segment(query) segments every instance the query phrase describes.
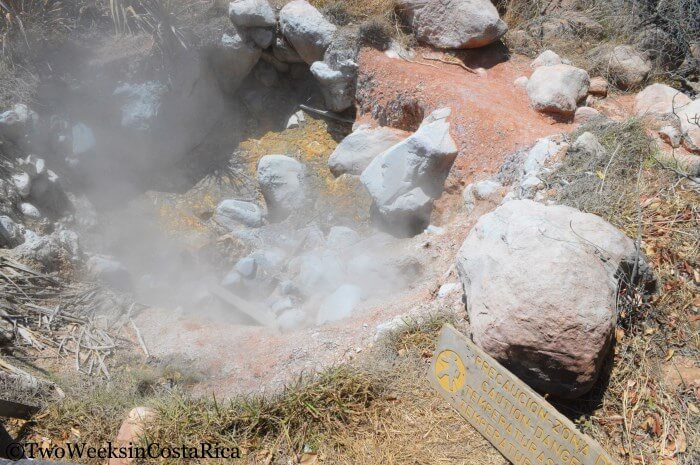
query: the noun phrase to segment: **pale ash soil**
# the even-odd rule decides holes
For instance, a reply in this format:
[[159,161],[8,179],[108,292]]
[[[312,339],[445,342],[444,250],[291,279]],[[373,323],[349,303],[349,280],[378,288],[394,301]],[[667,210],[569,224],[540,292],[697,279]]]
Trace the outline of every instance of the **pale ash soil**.
[[[457,66],[422,59],[420,50],[414,60],[432,65],[424,65],[390,57],[373,50],[363,50],[361,58],[361,73],[372,75],[372,86],[365,95],[382,105],[398,92],[411,92],[428,113],[443,106],[452,107],[451,130],[460,151],[447,183],[446,192],[436,205],[432,222],[445,228],[445,235],[423,234],[411,239],[398,241],[396,246],[419,258],[425,272],[410,288],[389,298],[365,302],[351,318],[333,325],[311,328],[287,334],[276,333],[267,328],[236,325],[225,315],[211,316],[205,308],[185,314],[171,309],[146,309],[135,320],[152,355],[161,358],[177,357],[202,375],[195,391],[226,396],[242,393],[273,391],[296,378],[303,372],[312,372],[350,359],[373,343],[377,325],[403,314],[423,315],[447,307],[459,312],[464,309],[459,291],[441,302],[435,299],[436,290],[445,282],[458,282],[452,267],[457,250],[482,211],[477,210],[469,217],[462,211],[461,190],[471,180],[487,178],[498,170],[506,156],[544,136],[574,130],[575,124],[556,122],[530,109],[525,91],[514,87],[513,82],[517,77],[530,74],[529,60],[517,56],[505,61],[493,63],[466,62],[471,67],[483,66],[485,73],[473,74]],[[621,117],[629,102],[612,103]],[[367,111],[359,120],[373,121]],[[328,157],[333,149],[329,148],[323,157]]]

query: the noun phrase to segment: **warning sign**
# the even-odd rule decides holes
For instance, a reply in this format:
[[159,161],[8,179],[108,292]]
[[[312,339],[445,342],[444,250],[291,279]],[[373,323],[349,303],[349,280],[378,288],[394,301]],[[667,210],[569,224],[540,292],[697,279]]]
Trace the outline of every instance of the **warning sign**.
[[515,465],[615,465],[615,463],[596,441],[577,430],[572,422],[562,415],[547,401],[450,325],[445,325],[441,332],[437,349],[433,358],[429,376],[432,384],[445,399],[509,460]]

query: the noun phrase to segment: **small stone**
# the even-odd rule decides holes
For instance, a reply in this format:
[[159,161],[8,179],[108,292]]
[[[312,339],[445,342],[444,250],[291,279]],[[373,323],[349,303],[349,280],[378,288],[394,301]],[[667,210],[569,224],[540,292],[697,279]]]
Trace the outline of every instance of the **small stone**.
[[608,81],[602,77],[598,76],[591,79],[588,94],[601,97],[606,97],[608,93],[608,89],[609,85]]
[[596,117],[600,116],[600,112],[596,109],[589,107],[586,106],[582,107],[578,107],[575,112],[574,117],[574,122],[578,124],[584,123]]
[[243,277],[248,279],[252,279],[255,277],[257,269],[257,264],[255,259],[251,257],[247,257],[238,261],[234,269]]
[[20,203],[20,210],[22,214],[29,218],[37,220],[41,218],[42,216],[39,210],[33,204],[26,202]]

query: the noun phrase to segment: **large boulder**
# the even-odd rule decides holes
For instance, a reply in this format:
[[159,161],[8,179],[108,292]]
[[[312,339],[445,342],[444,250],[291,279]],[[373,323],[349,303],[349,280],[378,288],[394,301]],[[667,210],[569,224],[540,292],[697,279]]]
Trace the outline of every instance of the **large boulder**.
[[215,48],[211,55],[211,61],[222,90],[227,93],[231,94],[235,92],[252,70],[258,62],[262,54],[262,50],[250,39],[244,36],[240,31],[235,28],[230,28],[222,37],[219,43]]
[[314,7],[305,0],[293,0],[284,6],[280,11],[280,24],[282,32],[287,39],[305,62],[309,64],[322,60],[325,52],[331,42],[336,31],[336,27],[331,23]]
[[374,158],[391,147],[406,139],[410,134],[404,131],[387,127],[378,128],[362,128],[350,134],[339,144],[331,155],[328,162],[331,172],[337,176],[344,174],[361,175]]
[[268,208],[268,216],[271,221],[281,221],[288,217],[293,211],[302,208],[306,200],[306,177],[307,173],[303,164],[290,157],[282,155],[270,155],[260,158],[257,169],[257,178]]
[[641,116],[652,115],[657,117],[671,115],[675,112],[679,112],[682,108],[688,105],[692,101],[689,97],[680,91],[664,84],[656,83],[646,87],[645,89],[638,93],[635,99],[634,110],[636,115]]
[[25,104],[15,104],[13,108],[4,112],[0,113],[0,137],[4,138],[13,142],[17,142],[33,130],[38,121],[38,115]]
[[526,87],[531,104],[537,111],[564,115],[569,116],[573,115],[579,102],[585,98],[588,92],[590,81],[589,75],[585,70],[568,65],[562,64],[551,66],[543,66],[536,68],[529,80]]
[[450,126],[447,120],[450,114],[449,109],[440,109],[428,116],[416,133],[382,153],[373,160],[361,175],[361,180],[373,200],[373,205],[375,216],[379,223],[392,233],[400,235],[412,235],[420,232],[428,226],[432,209],[432,201],[442,194],[445,180],[457,155],[458,149],[449,132]]
[[318,61],[312,64],[310,71],[320,84],[323,97],[327,107],[330,111],[341,112],[351,107],[354,101],[354,84],[357,76],[358,66],[355,62],[348,60],[339,64],[335,69],[323,61]]
[[252,228],[261,227],[264,223],[265,211],[255,203],[233,199],[228,199],[222,201],[217,207],[215,216],[215,220],[229,229],[232,230],[238,229],[241,224]]
[[125,129],[145,132],[154,128],[155,120],[159,114],[163,98],[167,92],[167,87],[163,84],[157,81],[149,81],[142,83],[125,83],[121,85],[114,90],[113,95],[120,102],[121,120],[121,126]]
[[692,152],[700,153],[700,98],[691,102],[678,112],[679,120],[680,118],[681,131],[683,134],[683,143],[685,148]]
[[326,106],[332,111],[340,112],[349,108],[354,104],[358,69],[359,39],[356,33],[344,31],[337,33],[325,53],[323,61],[313,63],[310,69],[311,73],[319,82]]
[[625,45],[614,46],[614,47],[604,45],[592,50],[590,56],[595,68],[608,77],[611,82],[622,89],[629,89],[638,87],[646,81],[652,68],[651,62],[641,53],[631,46]]
[[[565,206],[547,206],[528,200],[515,200],[504,204],[493,212],[481,217],[458,252],[457,267],[464,288],[473,339],[481,347],[537,390],[561,397],[572,398],[586,393],[594,384],[610,348],[617,317],[618,284],[632,273],[637,255],[634,242],[600,217]],[[642,256],[636,266],[640,278],[651,279],[651,274]]]
[[235,25],[243,27],[272,27],[276,25],[276,15],[274,10],[267,0],[235,0],[229,3],[229,18]]
[[436,47],[450,49],[457,48],[462,49],[483,47],[497,40],[507,32],[507,26],[500,18],[497,10],[490,0],[398,0],[397,5],[399,13],[408,23],[419,41]]

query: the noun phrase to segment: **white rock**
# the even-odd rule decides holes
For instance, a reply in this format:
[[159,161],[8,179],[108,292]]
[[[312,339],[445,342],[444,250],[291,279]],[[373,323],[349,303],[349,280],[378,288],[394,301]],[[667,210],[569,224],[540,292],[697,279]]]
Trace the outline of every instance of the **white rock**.
[[285,37],[304,61],[309,64],[322,60],[324,53],[330,44],[336,31],[336,27],[331,23],[314,7],[305,0],[293,0],[280,9],[280,27]]
[[404,131],[387,127],[374,128],[365,128],[357,130],[344,138],[331,155],[328,161],[329,168],[336,177],[345,174],[361,175],[374,158],[386,150],[406,139],[410,134]]
[[363,296],[362,290],[356,286],[347,284],[340,287],[332,294],[325,299],[320,306],[316,321],[317,325],[321,325],[338,321],[345,319],[351,316],[356,307],[361,303]]
[[39,219],[42,217],[41,213],[38,208],[31,204],[32,203],[24,202],[20,204],[20,210],[22,214],[29,218],[34,219]]
[[23,173],[14,174],[12,177],[13,183],[17,189],[18,193],[22,198],[26,198],[30,195],[31,191],[31,178],[27,172],[21,172]]
[[659,117],[673,114],[675,109],[676,115],[691,103],[691,99],[686,95],[680,91],[664,84],[656,83],[648,86],[636,95],[635,99],[634,110],[635,114],[639,116],[644,116],[649,115]]
[[240,224],[255,228],[262,226],[264,223],[264,218],[265,214],[264,210],[254,203],[232,199],[221,201],[217,207],[215,217],[215,221],[223,225],[231,230],[237,229]]
[[543,172],[548,161],[555,155],[564,150],[568,149],[568,144],[558,142],[550,138],[543,138],[538,140],[532,148],[530,148],[525,158],[523,166],[524,176],[537,175]]
[[298,127],[306,121],[305,114],[303,110],[299,110],[293,114],[289,119],[286,126],[286,129],[292,129]]
[[353,60],[346,60],[338,64],[335,69],[325,62],[321,61],[314,62],[310,69],[312,75],[316,78],[320,85],[322,94],[327,107],[332,111],[341,112],[351,107],[354,102],[354,84],[359,66]]
[[300,209],[306,201],[306,168],[295,159],[282,155],[269,155],[261,158],[258,164],[257,173],[258,182],[267,204],[270,221],[280,221],[288,217],[292,211]]
[[495,6],[488,0],[398,0],[397,5],[398,12],[406,21],[419,41],[441,48],[451,49],[458,48],[476,48],[485,46],[497,40],[507,32],[507,26],[501,19]]
[[229,18],[235,25],[243,27],[253,27],[258,28],[263,27],[272,27],[276,25],[276,15],[274,10],[267,0],[232,0],[229,5]]
[[513,84],[518,88],[522,89],[526,89],[527,84],[529,80],[527,76],[522,76],[514,80]]
[[232,93],[236,91],[258,62],[262,54],[262,50],[256,46],[254,42],[247,40],[237,29],[230,29],[222,37],[218,45],[212,55],[212,63],[215,70],[222,89],[228,93]]
[[[634,242],[600,217],[563,206],[547,206],[526,200],[509,202],[481,218],[466,239],[458,254],[457,267],[466,295],[466,303],[474,342],[536,389],[556,396],[576,397],[590,390],[610,349],[617,316],[617,307],[619,272],[630,273],[637,253]],[[643,257],[639,269],[639,276],[649,278],[649,271]]]
[[450,296],[453,293],[460,289],[461,285],[458,283],[447,283],[442,285],[438,291],[437,296],[438,299],[443,300]]
[[[416,133],[382,153],[373,160],[361,175],[361,180],[373,200],[378,217],[393,233],[409,235],[421,233],[429,224],[432,201],[440,196],[444,188],[444,182],[456,157],[458,149],[449,132],[450,126],[446,119],[439,119],[434,115],[428,117],[429,123],[421,125]],[[441,118],[450,112],[437,113]]]
[[551,66],[563,64],[563,62],[560,56],[551,50],[546,50],[539,55],[531,64],[530,67],[534,69],[541,66]]
[[578,102],[582,101],[587,95],[590,81],[587,71],[568,65],[543,66],[536,68],[529,80],[526,87],[531,104],[535,110],[542,112],[560,114],[567,116],[573,115],[577,107]]

